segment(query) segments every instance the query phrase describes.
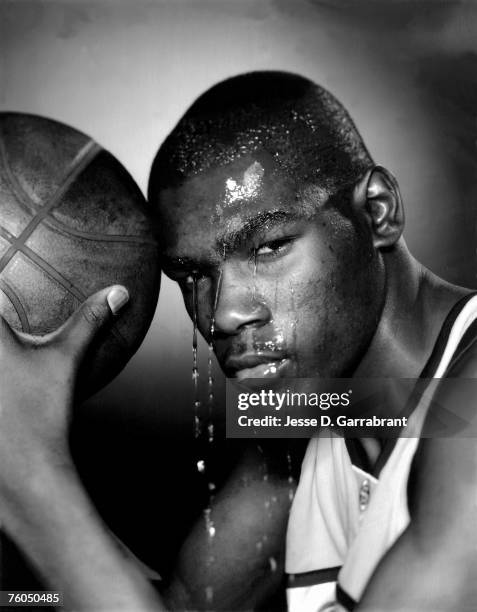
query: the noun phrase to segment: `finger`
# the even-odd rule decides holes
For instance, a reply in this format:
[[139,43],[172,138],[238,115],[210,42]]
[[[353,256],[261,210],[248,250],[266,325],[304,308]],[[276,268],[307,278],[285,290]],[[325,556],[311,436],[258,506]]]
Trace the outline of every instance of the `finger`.
[[55,340],[59,341],[66,348],[73,358],[80,359],[96,335],[120,310],[129,301],[129,295],[126,287],[115,285],[104,289],[94,294],[87,299],[55,334]]

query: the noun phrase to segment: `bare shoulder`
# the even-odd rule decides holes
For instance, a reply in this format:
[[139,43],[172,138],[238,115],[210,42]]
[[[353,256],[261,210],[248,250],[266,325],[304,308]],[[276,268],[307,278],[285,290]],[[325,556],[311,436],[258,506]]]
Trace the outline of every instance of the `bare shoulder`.
[[418,532],[425,542],[432,542],[433,547],[439,542],[449,547],[449,551],[469,551],[477,561],[477,538],[470,526],[475,520],[475,501],[477,497],[477,333],[470,335],[464,348],[452,363],[446,378],[441,381],[436,390],[424,424],[423,433],[413,463],[409,487],[409,506],[412,530]]

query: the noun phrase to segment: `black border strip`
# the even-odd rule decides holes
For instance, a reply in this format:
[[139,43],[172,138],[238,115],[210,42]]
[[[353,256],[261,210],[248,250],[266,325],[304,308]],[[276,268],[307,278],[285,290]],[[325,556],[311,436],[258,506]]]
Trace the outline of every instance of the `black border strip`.
[[344,590],[338,582],[336,588],[336,598],[338,602],[350,612],[357,606],[357,602],[349,595]]
[[301,573],[287,575],[287,588],[295,588],[311,586],[332,582],[336,582],[341,566],[333,567]]

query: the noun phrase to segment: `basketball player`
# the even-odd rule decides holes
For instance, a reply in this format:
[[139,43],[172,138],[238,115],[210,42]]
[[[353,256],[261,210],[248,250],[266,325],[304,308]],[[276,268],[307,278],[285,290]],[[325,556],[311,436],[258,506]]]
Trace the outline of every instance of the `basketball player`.
[[[213,340],[216,355],[226,374],[237,378],[258,377],[474,377],[476,372],[475,324],[477,300],[469,290],[447,284],[413,260],[402,237],[404,217],[398,185],[392,175],[374,162],[347,112],[333,96],[308,80],[295,75],[271,72],[237,76],[210,89],[194,103],[160,148],[152,169],[149,195],[160,222],[164,271],[180,285],[187,308],[206,340]],[[286,562],[289,609],[300,612],[344,609],[422,611],[477,610],[477,545],[474,533],[477,481],[477,448],[472,438],[418,439],[428,416],[425,403],[416,401],[409,418],[417,437],[386,441],[367,439],[350,444],[344,438],[319,436],[309,442],[289,520],[286,479],[279,469],[266,482],[256,476],[258,460],[251,447],[214,503],[216,561],[207,563],[207,541],[201,526],[194,529],[179,556],[175,579],[158,597],[132,561],[122,555],[97,516],[76,474],[66,440],[76,372],[87,344],[128,298],[124,288],[112,287],[92,296],[64,327],[46,339],[33,339],[13,333],[4,322],[0,347],[0,494],[3,524],[52,587],[64,591],[67,605],[78,610],[225,609],[259,609],[279,584],[284,567],[280,562],[287,522]],[[274,518],[264,525],[262,507],[272,492],[275,499]],[[435,399],[458,408],[459,397],[448,397],[437,387]],[[213,605],[204,594],[213,592]]]

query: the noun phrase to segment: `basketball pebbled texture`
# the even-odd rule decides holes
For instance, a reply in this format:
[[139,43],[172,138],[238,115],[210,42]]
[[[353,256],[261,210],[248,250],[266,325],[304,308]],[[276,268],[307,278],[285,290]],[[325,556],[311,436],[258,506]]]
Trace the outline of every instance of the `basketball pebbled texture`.
[[86,396],[103,386],[118,374],[140,345],[152,320],[158,296],[160,279],[158,246],[154,236],[152,219],[143,195],[130,175],[115,158],[87,136],[64,124],[37,116],[15,113],[0,113],[0,313],[14,329],[41,336],[58,328],[89,295],[111,284],[124,284],[130,292],[130,300],[112,327],[102,332],[86,357],[81,375],[81,395]]

